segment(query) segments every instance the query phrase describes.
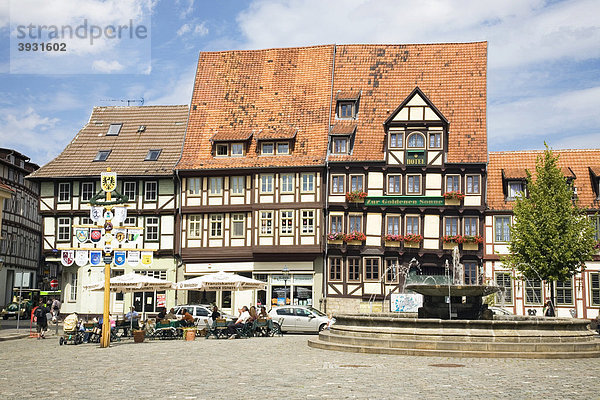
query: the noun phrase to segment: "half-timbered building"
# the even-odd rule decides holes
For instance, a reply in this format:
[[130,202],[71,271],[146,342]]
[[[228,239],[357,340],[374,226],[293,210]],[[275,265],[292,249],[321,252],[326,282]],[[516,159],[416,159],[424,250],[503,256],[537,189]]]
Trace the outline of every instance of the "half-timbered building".
[[[61,249],[91,249],[96,246],[88,240],[82,242],[74,237],[75,228],[92,226],[89,201],[100,191],[100,174],[110,167],[117,175],[117,192],[127,197],[127,218],[122,225],[129,227],[143,227],[143,232],[134,246],[155,250],[152,264],[148,266],[133,262],[112,268],[112,275],[134,272],[175,281],[177,262],[174,251],[176,243],[175,221],[179,188],[172,172],[180,156],[187,123],[188,106],[144,106],[140,107],[94,107],[88,122],[59,155],[27,178],[40,184],[41,194],[39,205],[43,225],[42,260],[48,268],[57,270],[63,294],[63,306],[60,312],[98,313],[102,311],[103,292],[83,291],[84,285],[103,280],[103,262],[94,267],[91,263],[79,266],[75,263],[64,267],[61,263]],[[111,294],[111,312],[120,313],[133,304],[138,311],[155,312],[158,306],[171,306],[175,304],[175,291],[162,292],[143,292],[131,294]]]

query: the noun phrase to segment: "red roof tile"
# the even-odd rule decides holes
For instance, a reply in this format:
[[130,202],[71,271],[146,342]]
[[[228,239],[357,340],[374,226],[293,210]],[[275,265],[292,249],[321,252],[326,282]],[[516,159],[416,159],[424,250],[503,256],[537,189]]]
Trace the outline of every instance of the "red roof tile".
[[355,123],[337,123],[331,128],[330,135],[349,135],[354,134],[357,128],[357,124]]
[[342,91],[340,90],[336,92],[336,97],[335,95],[336,100],[355,100],[359,99],[360,95],[360,90],[348,91]]
[[223,130],[216,133],[212,136],[211,140],[215,142],[220,141],[244,141],[249,140],[252,136],[254,132],[248,131],[241,131]]
[[527,171],[529,171],[525,168],[506,168],[502,170],[502,171],[504,178],[509,179],[526,179],[527,177]]
[[256,140],[291,140],[295,138],[299,129],[293,128],[280,128],[276,130],[271,129],[269,130],[263,130],[259,132],[255,135]]

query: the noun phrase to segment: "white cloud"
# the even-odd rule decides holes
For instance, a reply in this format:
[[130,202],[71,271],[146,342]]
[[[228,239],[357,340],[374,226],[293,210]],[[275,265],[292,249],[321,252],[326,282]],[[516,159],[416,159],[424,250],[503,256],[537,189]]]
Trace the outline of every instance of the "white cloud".
[[92,66],[94,70],[104,73],[110,73],[120,71],[125,67],[122,64],[115,60],[108,62],[110,61],[101,60],[98,60],[94,61]]
[[144,98],[147,100],[146,104],[151,105],[174,104],[178,105],[183,104],[190,104],[196,71],[195,68],[189,68],[177,76],[179,77],[170,80],[160,87],[155,86],[144,94]]
[[198,35],[199,36],[204,36],[208,34],[209,33],[209,29],[206,27],[206,23],[204,22],[200,23],[202,24],[197,24],[194,29],[194,34]]
[[194,10],[194,6],[195,0],[176,0],[176,5],[180,6],[181,5],[183,4],[184,9],[180,12],[180,16],[179,14],[180,19],[186,19]]
[[183,25],[177,30],[177,35],[180,36],[190,32],[191,31],[191,27],[189,23],[188,25],[187,23]]
[[207,35],[209,32],[205,22],[198,24],[193,24],[187,23],[181,26],[177,31],[177,36],[182,36],[187,34],[191,32],[196,36],[200,36],[201,37]]

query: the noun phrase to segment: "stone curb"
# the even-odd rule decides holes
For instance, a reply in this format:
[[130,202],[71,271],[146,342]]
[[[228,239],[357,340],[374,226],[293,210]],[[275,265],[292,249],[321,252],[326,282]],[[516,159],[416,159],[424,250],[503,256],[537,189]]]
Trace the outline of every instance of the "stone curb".
[[26,338],[30,337],[29,336],[28,332],[27,334],[13,334],[4,336],[0,335],[0,342],[3,341],[14,340],[19,339]]

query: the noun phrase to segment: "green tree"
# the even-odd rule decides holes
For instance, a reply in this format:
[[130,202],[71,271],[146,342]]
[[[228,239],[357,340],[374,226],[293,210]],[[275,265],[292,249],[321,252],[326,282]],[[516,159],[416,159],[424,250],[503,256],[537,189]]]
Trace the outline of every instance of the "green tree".
[[504,259],[505,263],[528,279],[540,279],[550,283],[551,300],[554,305],[554,282],[566,280],[585,269],[585,262],[591,260],[594,253],[595,238],[592,222],[587,218],[585,209],[580,208],[577,202],[573,200],[573,191],[557,164],[558,159],[547,146],[544,155],[537,157],[535,177],[527,171],[527,196],[518,197],[514,206],[515,221],[510,231],[509,255]]

